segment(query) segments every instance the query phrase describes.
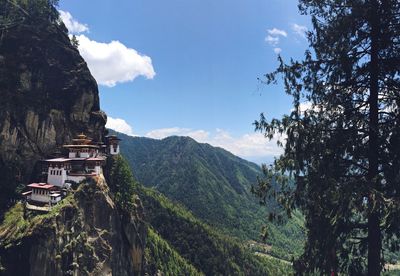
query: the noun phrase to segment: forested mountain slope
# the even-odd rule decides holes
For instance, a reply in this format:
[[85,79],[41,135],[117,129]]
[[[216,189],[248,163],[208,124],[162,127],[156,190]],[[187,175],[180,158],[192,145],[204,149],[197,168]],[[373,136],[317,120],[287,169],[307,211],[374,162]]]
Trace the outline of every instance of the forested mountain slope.
[[[258,240],[263,226],[267,221],[267,211],[260,207],[256,199],[250,192],[251,185],[256,183],[257,175],[261,174],[260,166],[242,159],[222,149],[199,143],[188,137],[170,137],[160,140],[138,137],[133,137],[117,133],[121,140],[121,151],[130,164],[138,181],[148,187],[152,187],[164,194],[171,200],[179,202],[187,208],[197,217],[228,234],[238,237],[244,240]],[[298,216],[294,219],[289,221],[284,225],[270,225],[270,234],[268,242],[273,245],[272,254],[289,259],[292,255],[300,252],[302,244],[302,218]]]
[[[139,184],[139,189],[138,193],[143,203],[146,214],[146,219],[151,225],[146,252],[146,256],[154,256],[149,259],[150,265],[148,271],[153,273],[158,270],[163,272],[170,271],[172,275],[182,275],[186,270],[186,275],[198,275],[198,272],[203,273],[206,275],[290,275],[291,271],[290,265],[277,259],[258,256],[251,251],[236,239],[228,237],[197,219],[187,210],[184,207],[172,202],[161,194],[153,190],[146,188],[142,188]],[[170,257],[175,255],[177,256],[173,258]],[[158,258],[158,264],[155,262]],[[173,271],[178,272],[174,274]]]

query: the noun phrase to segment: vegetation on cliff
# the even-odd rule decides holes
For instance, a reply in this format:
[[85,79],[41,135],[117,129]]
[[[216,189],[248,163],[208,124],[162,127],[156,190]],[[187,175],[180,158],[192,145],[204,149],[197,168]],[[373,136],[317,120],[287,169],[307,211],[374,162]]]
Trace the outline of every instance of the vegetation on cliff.
[[[116,207],[104,178],[100,177],[95,179],[89,179],[78,186],[77,191],[71,191],[69,195],[52,208],[50,212],[41,214],[24,209],[23,203],[18,203],[7,212],[4,220],[0,227],[0,253],[2,264],[5,270],[4,275],[101,275],[109,272],[118,275],[126,275],[139,274],[142,270],[146,232],[146,227],[142,220],[140,208],[128,214],[122,214]],[[21,267],[21,263],[27,264]]]
[[39,19],[48,21],[51,23],[59,23],[59,14],[56,8],[58,5],[59,0],[1,0],[0,4],[2,8],[1,10],[0,25],[2,30],[11,28],[25,20]]
[[130,211],[134,210],[135,205],[135,201],[137,198],[135,191],[137,184],[134,178],[133,174],[129,165],[120,154],[116,156],[108,157],[107,164],[106,175],[110,189],[113,194],[115,201],[121,209],[126,211]]
[[24,204],[25,203],[19,202],[9,209],[5,214],[4,219],[0,227],[0,248],[6,248],[17,245],[22,239],[50,226],[52,226],[52,219],[59,215],[60,211],[65,208],[76,208],[76,203],[72,194],[71,194],[52,208],[50,212],[41,214],[36,214],[25,209]]

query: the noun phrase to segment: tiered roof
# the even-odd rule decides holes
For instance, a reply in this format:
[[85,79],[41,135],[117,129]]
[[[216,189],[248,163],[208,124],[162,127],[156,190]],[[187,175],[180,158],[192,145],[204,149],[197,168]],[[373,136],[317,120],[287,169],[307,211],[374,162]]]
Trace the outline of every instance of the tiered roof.
[[77,138],[73,139],[73,143],[68,145],[65,145],[62,147],[67,148],[92,148],[97,149],[100,147],[97,145],[93,144],[93,140],[89,138],[85,135],[83,134],[79,134],[81,135],[77,135]]

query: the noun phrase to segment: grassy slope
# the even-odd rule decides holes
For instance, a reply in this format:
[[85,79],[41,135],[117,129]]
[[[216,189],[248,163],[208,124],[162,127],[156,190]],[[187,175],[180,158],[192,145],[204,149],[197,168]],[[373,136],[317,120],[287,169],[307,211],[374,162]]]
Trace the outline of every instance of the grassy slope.
[[[190,210],[195,216],[220,229],[226,234],[232,235],[245,240],[259,240],[261,228],[266,222],[266,210],[258,205],[257,199],[249,192],[251,185],[256,183],[257,175],[261,173],[259,166],[255,164],[242,159],[220,148],[216,148],[206,144],[201,144],[187,137],[170,137],[162,140],[134,137],[118,134],[122,138],[121,149],[123,154],[130,164],[138,180],[148,187],[153,187],[171,199],[180,203]],[[289,260],[300,253],[303,243],[303,224],[300,214],[282,226],[269,225],[270,235],[267,241],[272,245],[271,254]]]

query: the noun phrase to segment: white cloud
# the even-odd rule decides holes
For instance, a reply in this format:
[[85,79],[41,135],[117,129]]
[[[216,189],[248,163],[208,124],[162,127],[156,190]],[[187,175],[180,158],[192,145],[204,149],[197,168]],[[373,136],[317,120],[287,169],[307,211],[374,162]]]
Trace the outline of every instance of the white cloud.
[[[278,156],[283,152],[282,148],[277,146],[278,137],[270,141],[260,133],[253,133],[247,134],[237,137],[232,136],[229,132],[218,128],[213,134],[204,130],[194,130],[187,128],[172,127],[174,128],[170,128],[156,129],[146,134],[145,136],[150,138],[161,139],[174,135],[179,136],[188,136],[202,143],[208,143],[214,146],[223,148],[243,158],[249,158],[253,159],[259,157],[273,157]],[[279,139],[283,142],[283,137]]]
[[269,29],[267,30],[269,35],[276,36],[282,36],[287,37],[287,35],[286,31],[275,28],[271,29]]
[[[308,101],[304,101],[299,104],[299,110],[301,115],[305,115],[305,112],[309,112],[312,111],[316,112],[320,112],[322,107],[321,105],[313,105],[312,102]],[[290,111],[294,111],[295,110],[294,108]]]
[[206,131],[202,130],[194,130],[196,131],[191,131],[187,133],[187,136],[191,137],[197,141],[200,142],[207,142],[208,139],[210,135],[210,133]]
[[267,36],[265,39],[266,42],[273,46],[279,45],[278,44],[280,40],[279,37],[275,37],[268,35]]
[[132,128],[125,120],[118,118],[116,118],[108,117],[106,127],[114,130],[131,136],[135,136]]
[[88,26],[85,24],[80,23],[76,20],[73,17],[70,13],[65,11],[59,10],[61,20],[62,20],[70,33],[75,34],[81,33],[84,32],[88,32],[89,30]]
[[[113,87],[118,83],[122,83],[132,81],[139,76],[143,76],[149,79],[154,78],[155,74],[151,58],[145,55],[140,54],[134,49],[126,47],[125,45],[118,41],[112,41],[109,43],[103,43],[95,41],[82,34],[76,36],[79,43],[78,48],[81,54],[86,61],[92,74],[98,83],[98,84]],[[69,12],[60,10],[60,17],[71,34],[77,34],[90,31],[89,30],[88,26],[77,21]]]
[[83,35],[79,35],[77,38],[79,42],[79,51],[87,63],[92,74],[99,84],[112,87],[119,83],[132,81],[139,76],[143,76],[150,80],[156,75],[153,67],[151,58],[145,55],[140,54],[134,49],[126,47],[125,45],[118,41],[112,41],[109,43],[103,43],[94,41]]
[[312,110],[313,108],[312,103],[309,101],[305,101],[307,102],[303,102],[299,104],[299,109],[301,113],[303,113],[309,110]]
[[185,128],[174,127],[172,128],[168,128],[156,129],[149,132],[145,135],[147,137],[157,139],[162,139],[166,137],[175,135],[182,136],[187,136],[187,133],[191,132],[191,129]]
[[281,36],[282,37],[287,37],[287,32],[283,30],[275,28],[271,29],[269,29],[267,30],[268,34],[265,38],[265,41],[274,48],[275,49],[273,49],[276,54],[278,54],[282,52],[282,50],[280,47],[276,47],[279,45]]
[[305,39],[306,39],[306,33],[308,30],[309,29],[305,26],[300,25],[296,24],[292,24],[292,29],[294,32],[295,33]]
[[221,147],[237,155],[245,158],[254,157],[274,156],[278,156],[283,153],[283,149],[277,145],[278,138],[275,138],[270,141],[266,138],[260,133],[256,133],[246,134],[239,137],[233,137],[229,132],[219,129],[218,128],[216,135],[209,140],[209,144],[216,146]]

